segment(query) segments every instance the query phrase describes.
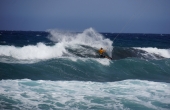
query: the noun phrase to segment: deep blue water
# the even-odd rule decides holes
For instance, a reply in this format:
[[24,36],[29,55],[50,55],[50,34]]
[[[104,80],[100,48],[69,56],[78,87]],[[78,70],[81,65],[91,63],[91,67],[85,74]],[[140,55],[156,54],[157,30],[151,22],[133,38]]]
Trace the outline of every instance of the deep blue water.
[[[168,110],[170,107],[170,50],[170,34],[139,34],[99,33],[90,28],[82,32],[67,32],[55,30],[50,30],[46,32],[22,31],[0,31],[0,88],[0,108],[3,109],[80,109],[116,109],[120,110],[129,109],[134,110],[139,109],[143,110],[144,109],[152,110],[163,109]],[[106,58],[100,58],[97,52],[102,46],[106,51],[106,55],[112,57],[113,61]]]

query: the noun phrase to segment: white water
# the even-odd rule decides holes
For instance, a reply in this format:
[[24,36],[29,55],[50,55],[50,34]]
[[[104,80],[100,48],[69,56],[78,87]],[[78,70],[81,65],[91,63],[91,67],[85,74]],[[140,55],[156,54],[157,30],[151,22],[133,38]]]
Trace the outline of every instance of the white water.
[[0,109],[5,108],[12,109],[10,108],[23,109],[45,109],[43,110],[50,109],[74,109],[72,110],[79,109],[109,109],[120,110],[125,109],[127,110],[132,109],[136,110],[137,109],[152,109],[157,110],[159,109],[164,110],[168,110],[168,107],[170,107],[170,84],[168,83],[155,82],[138,80],[127,80],[115,82],[107,82],[103,83],[97,82],[70,81],[46,81],[42,80],[34,81],[26,79],[20,80],[0,80]]
[[101,48],[102,47],[107,50],[107,53],[111,55],[111,50],[113,49],[112,44],[113,42],[110,40],[104,37],[91,28],[88,29],[84,31],[85,32],[75,34],[66,32],[63,32],[55,30],[51,30],[47,31],[51,34],[47,37],[54,42],[56,42],[56,44],[52,46],[48,46],[43,43],[39,43],[36,45],[29,45],[21,47],[12,46],[6,45],[8,46],[0,45],[0,57],[4,57],[4,58],[0,60],[3,62],[8,61],[6,60],[7,58],[9,63],[10,62],[8,58],[10,57],[23,62],[24,61],[33,61],[45,60],[49,59],[65,57],[65,56],[62,55],[66,55],[70,57],[68,58],[74,57],[78,57],[67,51],[67,48],[74,49],[72,50],[76,50],[78,49],[82,51],[81,54],[91,54],[93,55],[98,54],[94,51],[85,49],[80,45],[85,45],[96,49],[96,50]]
[[[52,46],[46,46],[46,45],[42,43],[38,43],[37,45],[30,45],[22,47],[8,46],[0,46],[0,56],[5,56],[12,57],[18,59],[24,60],[39,59],[48,59],[58,57],[63,55],[63,51],[64,52],[66,51],[64,47],[63,47],[61,43],[57,43],[56,45]],[[59,50],[61,51],[58,51]]]
[[110,39],[106,38],[100,34],[95,31],[94,29],[90,28],[88,29],[87,29],[82,33],[74,34],[67,32],[63,32],[56,30],[49,30],[50,34],[49,39],[55,42],[59,42],[63,43],[63,44],[68,46],[69,45],[73,45],[77,44],[81,45],[85,45],[99,49],[102,47],[108,51],[113,49],[112,45],[113,43]]
[[151,54],[156,54],[161,56],[165,58],[170,58],[170,49],[161,49],[149,47],[145,48],[135,48],[137,49],[145,51]]

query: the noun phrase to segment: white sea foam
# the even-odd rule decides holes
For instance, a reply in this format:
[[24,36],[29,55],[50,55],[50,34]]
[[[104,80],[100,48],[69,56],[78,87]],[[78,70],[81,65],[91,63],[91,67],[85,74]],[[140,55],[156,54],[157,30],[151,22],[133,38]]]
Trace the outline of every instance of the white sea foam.
[[170,84],[168,83],[155,82],[138,80],[127,80],[115,82],[103,82],[105,83],[98,82],[94,82],[72,81],[46,81],[42,80],[34,81],[26,79],[20,80],[0,80],[0,98],[1,96],[0,105],[0,109],[6,108],[10,109],[15,107],[17,109],[114,109],[118,110],[129,109],[163,109],[168,110],[168,106],[170,105]]
[[145,48],[138,48],[140,47],[137,48],[135,49],[139,49],[147,52],[152,54],[156,54],[166,58],[170,58],[170,49],[161,49],[149,47]]
[[[48,59],[52,58],[61,57],[66,50],[65,49],[62,45],[61,43],[57,43],[56,45],[52,46],[48,46],[42,43],[38,43],[37,45],[30,45],[22,47],[8,46],[0,46],[0,56],[4,56],[11,57],[18,59],[24,60],[41,59]],[[59,50],[61,51],[58,51]]]

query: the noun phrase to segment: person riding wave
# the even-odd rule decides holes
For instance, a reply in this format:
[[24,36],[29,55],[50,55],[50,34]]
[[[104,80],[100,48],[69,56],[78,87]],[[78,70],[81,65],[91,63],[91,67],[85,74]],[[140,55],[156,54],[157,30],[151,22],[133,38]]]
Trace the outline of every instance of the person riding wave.
[[99,54],[101,58],[105,58],[105,54],[104,56],[105,51],[102,47],[99,51]]
[[100,50],[98,50],[100,57],[100,58],[104,58],[113,59],[103,54],[106,52],[102,47]]

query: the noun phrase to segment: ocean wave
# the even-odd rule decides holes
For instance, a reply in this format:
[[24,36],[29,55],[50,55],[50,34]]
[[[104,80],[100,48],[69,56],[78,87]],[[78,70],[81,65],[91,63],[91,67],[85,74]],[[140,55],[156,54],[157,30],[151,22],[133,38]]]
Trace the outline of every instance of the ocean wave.
[[[117,60],[129,58],[137,58],[147,60],[158,60],[166,58],[170,58],[170,50],[168,49],[162,49],[151,47],[126,47],[112,46],[114,45],[112,40],[110,40],[114,38],[110,37],[105,37],[104,34],[97,33],[93,28],[89,28],[80,33],[76,33],[61,31],[53,29],[46,31],[49,33],[48,34],[43,33],[44,37],[40,38],[42,36],[36,36],[42,34],[37,32],[29,34],[33,36],[35,33],[35,36],[30,38],[30,44],[27,41],[26,45],[22,46],[16,46],[19,45],[23,41],[25,42],[28,40],[27,37],[23,37],[23,39],[19,40],[17,44],[17,45],[11,45],[6,42],[6,45],[0,45],[0,62],[9,63],[37,63],[37,62],[49,60],[54,59],[66,58],[67,59],[82,60],[84,61],[85,59],[89,60],[89,58],[95,60],[99,62],[101,62],[101,61],[97,59],[100,57],[98,53],[98,48],[99,50],[102,46],[106,51],[106,55],[110,57],[112,57],[113,60]],[[18,35],[20,34],[16,32],[14,35]],[[21,33],[21,34],[25,35],[28,33]],[[49,40],[50,40],[50,42],[45,40],[45,38]],[[38,42],[37,38],[38,39],[43,41]],[[33,44],[35,42],[39,43]]]
[[13,61],[23,62],[27,61],[30,62],[35,62],[43,60],[53,59],[66,57],[69,58],[75,57],[78,58],[82,57],[95,58],[99,56],[97,53],[97,49],[101,48],[102,46],[103,48],[107,47],[106,49],[107,53],[111,55],[112,48],[112,41],[107,38],[105,38],[100,34],[95,31],[91,28],[90,28],[81,33],[71,34],[73,33],[62,33],[55,30],[51,30],[49,31],[50,35],[47,37],[51,40],[56,43],[53,45],[46,45],[42,42],[40,42],[35,45],[28,45],[21,47],[14,46],[8,45],[0,45],[0,57],[2,58],[1,62],[2,62],[6,59],[7,59],[6,62],[15,62]]

